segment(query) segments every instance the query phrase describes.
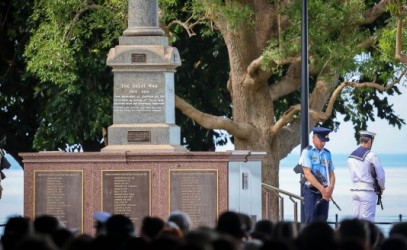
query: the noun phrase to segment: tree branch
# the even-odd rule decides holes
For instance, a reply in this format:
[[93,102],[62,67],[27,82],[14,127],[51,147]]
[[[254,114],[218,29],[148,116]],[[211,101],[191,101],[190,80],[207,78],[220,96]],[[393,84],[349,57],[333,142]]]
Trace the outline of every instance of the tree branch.
[[283,78],[278,82],[271,85],[269,89],[270,97],[273,101],[277,100],[281,97],[289,94],[299,89],[301,86],[300,87],[301,68],[299,63],[292,63],[289,67],[287,72]]
[[205,18],[200,18],[196,21],[192,23],[189,22],[192,20],[192,16],[191,16],[184,22],[183,22],[179,20],[174,20],[167,25],[168,29],[172,28],[170,27],[177,24],[183,27],[187,32],[190,38],[191,37],[196,35],[196,34],[194,30],[194,27],[202,22]]
[[175,107],[181,111],[184,114],[199,124],[203,127],[207,129],[221,129],[225,130],[230,134],[243,140],[247,140],[257,134],[255,129],[252,125],[245,123],[237,123],[225,117],[215,116],[204,113],[198,110],[181,98],[175,95]]
[[[272,70],[268,71],[263,69],[261,63],[263,59],[262,55],[251,62],[249,66],[247,68],[247,73],[244,80],[244,84],[249,85],[254,85],[257,83],[263,83],[273,74]],[[276,60],[271,62],[271,68],[274,68],[278,66],[296,63],[301,61],[301,57],[290,57],[280,60]]]
[[[323,122],[330,118],[332,114],[333,106],[336,100],[344,88],[348,86],[352,87],[357,88],[367,87],[374,88],[382,92],[387,90],[391,88],[400,82],[402,78],[406,75],[407,69],[405,69],[397,79],[392,83],[385,86],[379,84],[375,82],[364,82],[362,83],[345,81],[340,84],[334,91],[331,96],[326,109],[325,112],[321,112],[310,109],[309,113],[312,119],[319,122]],[[281,117],[274,125],[271,132],[273,134],[277,134],[285,126],[291,122],[294,117],[300,112],[301,108],[301,104],[297,104],[290,107]]]
[[[262,59],[263,61],[263,56],[261,56],[254,60],[253,60],[247,68],[247,73],[243,82],[246,85],[254,85],[257,83],[263,83],[271,76],[272,72],[268,72],[262,69],[261,65]],[[275,64],[273,63],[273,65],[277,65]]]
[[100,5],[94,4],[90,4],[92,5],[88,5],[78,11],[74,17],[71,21],[67,26],[66,33],[65,31],[64,37],[65,39],[69,39],[71,37],[73,28],[75,24],[81,15],[86,11],[92,9],[96,9],[101,7]]
[[398,60],[402,63],[406,65],[407,65],[407,57],[401,53],[402,47],[402,36],[403,20],[400,18],[397,22],[397,30],[396,39],[395,58]]
[[298,114],[299,113],[301,109],[301,105],[300,104],[296,104],[296,105],[291,106],[280,118],[274,125],[271,130],[271,134],[272,134],[276,135],[283,127],[290,123],[294,116]]
[[392,0],[381,0],[380,2],[376,4],[371,8],[365,11],[364,16],[364,20],[360,23],[363,24],[368,24],[372,23],[380,16],[384,13],[386,12],[386,6],[392,2]]
[[322,122],[326,120],[331,116],[333,108],[333,106],[337,98],[345,87],[350,86],[350,87],[359,88],[367,87],[374,88],[382,92],[388,90],[401,81],[402,77],[406,76],[407,69],[405,69],[397,79],[393,82],[385,86],[379,84],[375,82],[364,82],[362,83],[345,81],[340,84],[335,90],[331,96],[326,109],[325,112],[319,112],[312,110],[310,110],[310,114],[312,118],[318,121]]

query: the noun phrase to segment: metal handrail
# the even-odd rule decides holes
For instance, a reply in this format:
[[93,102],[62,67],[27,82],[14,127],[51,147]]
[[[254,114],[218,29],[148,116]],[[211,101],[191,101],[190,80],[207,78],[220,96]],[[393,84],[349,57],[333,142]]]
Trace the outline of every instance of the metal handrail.
[[267,190],[266,195],[266,216],[269,220],[270,218],[270,206],[269,208],[270,200],[270,191],[276,192],[278,196],[279,200],[279,220],[282,221],[284,220],[284,199],[285,198],[280,195],[281,194],[288,196],[291,201],[293,202],[294,216],[294,222],[298,222],[298,199],[301,203],[304,201],[303,197],[297,195],[289,192],[270,185],[263,183],[262,182],[263,189]]
[[[263,183],[262,182],[262,186],[266,193],[266,218],[270,220],[270,206],[269,208],[270,200],[270,191],[276,192],[279,199],[279,219],[280,221],[284,221],[284,197],[280,196],[282,195],[280,194],[288,196],[291,201],[293,202],[294,216],[294,222],[299,222],[298,219],[298,201],[304,202],[304,198],[295,194],[289,192],[270,185]],[[338,228],[340,224],[339,218],[338,214],[335,214],[335,221],[327,221],[328,224],[333,224],[335,228]],[[374,224],[379,225],[390,225],[396,223],[393,221],[385,222],[381,221],[383,222],[374,222]],[[402,214],[398,214],[399,219],[398,222],[402,222],[403,218]]]
[[[378,225],[394,225],[394,224],[399,222],[403,222],[403,216],[404,215],[400,214],[398,216],[398,221],[386,221],[378,222],[374,221],[373,224]],[[327,221],[328,224],[330,224],[334,225],[335,229],[337,229],[339,227],[340,223],[338,214],[335,214],[335,221]]]

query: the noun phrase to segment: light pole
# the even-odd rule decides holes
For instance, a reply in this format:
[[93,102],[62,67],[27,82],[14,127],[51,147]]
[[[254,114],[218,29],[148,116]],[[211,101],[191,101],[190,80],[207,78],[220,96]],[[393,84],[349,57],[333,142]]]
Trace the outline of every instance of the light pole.
[[[309,98],[309,82],[308,59],[308,15],[307,0],[302,0],[302,24],[301,39],[302,43],[301,52],[301,117],[301,151],[309,145]],[[301,222],[305,221],[304,220],[304,211],[303,204],[301,204]],[[303,185],[301,184],[301,196],[303,189]],[[303,177],[301,173],[301,178]]]

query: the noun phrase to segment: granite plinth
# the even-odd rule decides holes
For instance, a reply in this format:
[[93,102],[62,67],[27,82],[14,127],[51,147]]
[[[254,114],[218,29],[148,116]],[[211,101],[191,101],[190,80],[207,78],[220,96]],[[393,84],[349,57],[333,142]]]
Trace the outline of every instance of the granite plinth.
[[74,153],[56,152],[22,153],[25,172],[24,177],[24,215],[31,218],[47,212],[56,216],[66,223],[68,227],[79,228],[82,233],[94,234],[94,226],[93,216],[94,212],[103,210],[113,213],[127,214],[135,222],[137,233],[140,228],[141,218],[145,216],[155,216],[166,219],[172,209],[184,209],[188,212],[195,223],[194,227],[202,225],[213,227],[219,214],[228,209],[228,162],[231,157],[231,152],[152,152],[109,151],[98,153]]
[[[148,149],[151,145],[151,149],[156,149],[152,146],[159,146],[163,148],[169,147],[185,148],[180,146],[180,129],[177,125],[157,124],[115,124],[109,127],[108,135],[109,141],[109,148],[122,145],[134,146],[141,145]],[[106,149],[102,149],[103,152]],[[134,147],[135,149],[138,147]],[[158,147],[155,148],[159,149]]]

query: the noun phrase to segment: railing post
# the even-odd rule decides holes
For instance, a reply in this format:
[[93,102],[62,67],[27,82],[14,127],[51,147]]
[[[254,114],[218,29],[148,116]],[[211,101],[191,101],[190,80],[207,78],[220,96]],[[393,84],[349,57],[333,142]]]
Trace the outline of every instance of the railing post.
[[298,204],[290,195],[290,199],[294,204],[294,212],[293,210],[294,214],[294,222],[297,223],[298,221]]
[[284,221],[284,197],[283,197],[279,195],[280,203],[280,216],[279,221]]
[[339,226],[338,219],[338,214],[335,214],[335,228],[336,230]]
[[266,191],[265,196],[265,203],[266,215],[267,219],[270,219],[270,193],[267,189]]

